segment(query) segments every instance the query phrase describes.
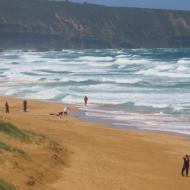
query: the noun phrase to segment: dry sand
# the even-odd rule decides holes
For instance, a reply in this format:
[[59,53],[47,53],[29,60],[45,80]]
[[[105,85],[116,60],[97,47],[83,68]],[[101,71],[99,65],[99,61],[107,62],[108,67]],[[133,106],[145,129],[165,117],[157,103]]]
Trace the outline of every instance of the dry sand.
[[[56,141],[62,146],[64,151],[59,155],[64,162],[63,166],[57,162],[53,162],[50,158],[52,153],[48,153],[47,151],[35,148],[35,145],[30,145],[28,152],[32,155],[36,155],[34,163],[22,166],[28,170],[24,171],[8,167],[7,165],[0,166],[5,168],[0,171],[0,177],[10,181],[22,190],[32,189],[37,190],[117,190],[189,190],[190,186],[190,177],[187,178],[180,175],[182,164],[182,156],[187,153],[190,153],[190,145],[189,138],[172,134],[137,131],[125,131],[102,127],[101,125],[97,125],[80,121],[78,118],[61,118],[54,116],[48,114],[64,110],[62,104],[33,101],[29,101],[29,113],[23,113],[21,109],[22,104],[22,100],[7,99],[11,106],[11,113],[7,115],[3,113],[4,103],[7,98],[0,98],[0,115],[2,119],[14,123],[17,127],[26,129],[43,134]],[[25,173],[27,173],[34,178],[38,178],[40,173],[39,181],[33,186],[28,187],[26,183],[27,178]],[[19,148],[25,145],[18,144]],[[21,159],[19,164],[23,164]]]

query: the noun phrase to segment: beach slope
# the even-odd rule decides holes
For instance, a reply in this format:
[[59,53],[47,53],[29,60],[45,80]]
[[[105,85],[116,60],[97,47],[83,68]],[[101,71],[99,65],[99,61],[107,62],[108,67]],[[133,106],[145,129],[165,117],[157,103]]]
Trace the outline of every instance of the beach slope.
[[[182,177],[180,173],[182,165],[182,156],[189,152],[190,143],[187,137],[180,136],[173,134],[158,133],[138,131],[125,131],[113,129],[85,122],[76,117],[70,117],[66,118],[50,115],[50,113],[55,113],[63,110],[63,104],[33,101],[28,101],[29,107],[29,112],[25,113],[22,110],[22,100],[16,99],[10,99],[1,97],[0,100],[1,104],[0,113],[1,121],[12,123],[21,130],[26,130],[36,134],[41,134],[46,139],[50,139],[58,145],[59,149],[53,150],[46,148],[47,140],[39,144],[35,142],[27,144],[3,135],[1,131],[0,132],[3,141],[21,149],[25,150],[31,161],[26,160],[17,156],[16,163],[21,167],[16,167],[11,164],[14,157],[8,154],[9,162],[0,161],[0,166],[4,169],[0,171],[0,178],[9,182],[14,185],[17,189],[50,190],[145,190],[185,190],[190,188],[190,178]],[[10,114],[4,114],[4,104],[7,99],[10,105]],[[1,158],[5,157],[8,155],[1,151]],[[69,110],[73,111],[74,107]]]

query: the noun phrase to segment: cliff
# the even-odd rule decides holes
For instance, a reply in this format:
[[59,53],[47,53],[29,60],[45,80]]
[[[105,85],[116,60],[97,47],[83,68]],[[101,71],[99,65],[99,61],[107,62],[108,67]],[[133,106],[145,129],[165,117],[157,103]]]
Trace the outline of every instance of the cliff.
[[128,8],[118,8],[89,4],[86,3],[82,4],[67,2],[59,2],[43,0],[0,0],[0,49],[13,49],[17,48],[26,49],[34,48],[49,49],[76,48],[154,48],[177,47],[190,47],[190,12],[184,11],[158,10],[150,9]]

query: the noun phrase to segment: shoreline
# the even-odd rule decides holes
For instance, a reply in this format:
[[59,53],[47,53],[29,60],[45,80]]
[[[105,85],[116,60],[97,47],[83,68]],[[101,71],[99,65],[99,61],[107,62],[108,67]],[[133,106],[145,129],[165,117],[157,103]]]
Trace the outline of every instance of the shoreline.
[[[62,190],[63,188],[71,190],[85,190],[113,190],[117,189],[126,190],[138,190],[145,189],[150,190],[177,189],[181,189],[185,190],[189,188],[189,178],[185,178],[181,177],[180,172],[182,165],[182,156],[189,152],[190,143],[187,137],[180,135],[149,131],[133,130],[123,130],[105,127],[104,124],[96,124],[84,121],[77,117],[62,118],[49,115],[49,113],[59,111],[63,109],[63,104],[52,102],[33,100],[28,100],[29,104],[29,112],[25,113],[22,112],[22,99],[7,98],[14,109],[9,115],[4,114],[2,107],[0,107],[0,113],[1,117],[22,129],[30,130],[36,133],[42,134],[62,145],[64,152],[58,155],[64,162],[63,166],[59,165],[59,162],[55,161],[52,167],[51,152],[40,148],[39,150],[34,152],[39,156],[34,157],[38,164],[33,166],[27,165],[27,170],[20,171],[5,164],[0,163],[1,167],[5,169],[0,172],[0,178],[4,178],[10,181],[22,190],[27,186],[25,182],[27,179],[25,175],[28,173],[35,178],[39,172],[39,163],[42,168],[51,168],[51,173],[41,170],[42,179],[31,188],[35,190]],[[30,155],[34,154],[33,150],[38,145],[31,144],[27,150]],[[13,143],[19,147],[26,147],[21,143],[17,143],[14,139]],[[7,97],[0,97],[1,105],[4,105],[3,102]],[[44,151],[51,156],[44,157]],[[19,173],[19,175],[10,175],[14,172]],[[20,159],[19,165],[24,168]],[[8,143],[9,138],[3,137]],[[76,109],[72,107],[71,112]],[[30,174],[34,169],[34,173]]]
[[[116,120],[112,120],[104,119],[104,117],[100,118],[99,116],[86,116],[85,114],[86,110],[82,109],[80,109],[81,105],[84,105],[82,104],[71,104],[63,102],[58,101],[58,100],[32,99],[28,99],[26,98],[29,101],[35,102],[49,103],[53,104],[57,104],[63,107],[64,109],[64,106],[68,106],[70,110],[69,111],[71,116],[80,120],[80,121],[94,125],[96,125],[102,128],[115,129],[115,130],[124,131],[135,131],[148,132],[157,133],[180,136],[190,138],[190,134],[181,133],[169,131],[149,129],[143,129],[132,126],[122,127],[122,124],[120,128],[120,126],[115,126],[115,125],[111,123]],[[9,96],[0,96],[0,102],[2,98],[3,99],[18,100],[23,101],[25,98],[16,98]],[[1,105],[0,107],[1,109]]]
[[[177,132],[167,130],[151,129],[147,129],[139,128],[136,126],[131,126],[127,124],[123,124],[119,125],[119,121],[112,119],[106,119],[105,117],[101,116],[91,116],[85,115],[85,112],[88,112],[88,107],[87,110],[81,109],[80,108],[82,104],[78,105],[70,104],[75,107],[75,109],[74,114],[72,114],[75,118],[75,116],[80,118],[82,121],[92,123],[99,125],[100,125],[105,128],[110,128],[118,130],[129,131],[139,131],[146,132],[151,131],[149,132],[172,134],[181,136],[188,137],[190,138],[190,134],[188,134]],[[118,125],[115,123],[112,122],[118,122]],[[99,104],[98,106],[100,106]]]

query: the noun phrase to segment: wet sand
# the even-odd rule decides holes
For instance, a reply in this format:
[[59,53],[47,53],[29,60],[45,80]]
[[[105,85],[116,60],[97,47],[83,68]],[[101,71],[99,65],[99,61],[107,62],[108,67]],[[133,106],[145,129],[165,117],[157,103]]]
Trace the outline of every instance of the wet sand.
[[[190,188],[190,177],[186,178],[181,176],[182,156],[190,151],[190,142],[188,137],[172,134],[130,130],[126,131],[110,128],[105,128],[100,124],[94,124],[82,121],[75,117],[61,118],[48,114],[57,112],[63,110],[64,105],[56,103],[35,101],[28,101],[29,107],[29,112],[25,113],[22,112],[22,100],[9,99],[2,97],[0,100],[0,115],[2,119],[13,123],[20,128],[29,130],[43,134],[57,141],[66,151],[60,155],[64,161],[64,166],[56,167],[56,162],[53,166],[49,161],[50,172],[43,171],[43,179],[37,184],[30,189],[38,190],[92,190],[171,190],[185,190]],[[26,188],[23,184],[25,181],[26,176],[22,175],[22,171],[16,171],[13,176],[11,172],[15,170],[3,166],[7,170],[6,172],[0,171],[0,177],[8,179],[17,186]],[[4,114],[4,102],[8,99],[11,111],[10,115]],[[40,167],[43,168],[43,154],[39,157],[42,161]],[[71,106],[70,111],[71,113],[75,108]],[[44,164],[48,168],[48,160]],[[40,164],[32,166],[38,168]],[[17,175],[19,172],[19,178]]]

